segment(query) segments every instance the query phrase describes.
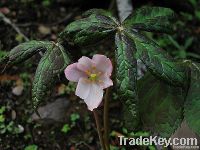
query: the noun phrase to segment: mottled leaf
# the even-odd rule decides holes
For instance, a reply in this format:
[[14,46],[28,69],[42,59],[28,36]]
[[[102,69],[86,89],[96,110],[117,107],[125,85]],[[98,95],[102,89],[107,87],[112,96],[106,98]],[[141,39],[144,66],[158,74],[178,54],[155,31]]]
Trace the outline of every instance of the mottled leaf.
[[32,95],[33,102],[34,108],[38,108],[37,107],[42,100],[45,99],[45,96],[48,90],[52,87],[55,82],[57,76],[63,72],[63,71],[70,62],[68,55],[62,46],[58,44],[55,44],[48,48],[48,49],[40,61],[36,71],[33,84]]
[[85,18],[83,18],[75,21],[69,24],[65,29],[60,35],[60,37],[67,40],[68,42],[79,45],[86,45],[95,44],[106,37],[111,34],[115,31],[117,25],[115,21],[110,17],[103,15],[97,14],[93,14]]
[[27,42],[26,42],[19,45],[15,47],[9,52],[8,57],[7,55],[4,59],[10,64],[13,64],[22,62],[26,60],[38,52],[42,50],[48,49],[46,48],[51,45],[52,45],[52,43],[47,41],[33,41],[35,40]]
[[186,121],[190,128],[200,136],[200,63],[192,63],[190,69],[191,67],[191,76],[190,85],[188,93],[185,104],[184,116],[185,116]]
[[173,11],[172,10],[168,8],[158,7],[143,7],[137,10],[124,21],[123,23],[125,27],[137,29],[147,31],[164,32],[169,33],[167,32],[172,32],[172,26],[171,22],[174,17],[175,16]]
[[134,42],[136,46],[137,52],[137,58],[141,59],[141,60],[153,74],[162,79],[168,82],[173,85],[182,86],[186,86],[187,82],[187,68],[180,63],[174,60],[167,52],[160,48],[157,44],[140,33],[136,32],[132,30],[126,30],[126,34],[130,37],[131,37]]
[[144,129],[144,130],[148,130],[152,132],[154,134],[158,134],[162,136],[163,137],[170,137],[173,132],[178,128],[182,121],[183,117],[183,113],[184,97],[185,95],[183,91],[180,87],[174,87],[158,79],[150,73],[146,73],[146,75],[138,81],[138,90],[139,100],[140,114]]
[[89,16],[94,14],[99,15],[106,16],[112,18],[113,18],[113,16],[111,12],[103,9],[94,8],[95,9],[93,9],[88,10],[81,15],[84,17],[89,17]]
[[131,39],[127,37],[122,33],[116,33],[115,41],[116,47],[116,70],[117,88],[121,102],[122,102],[124,112],[124,119],[126,128],[130,130],[133,130],[137,128],[139,120],[138,111],[138,104],[137,106],[138,100],[136,86],[136,81],[137,81],[136,77],[137,73],[137,62],[135,58],[134,57],[135,52],[136,54],[135,47],[135,46]]

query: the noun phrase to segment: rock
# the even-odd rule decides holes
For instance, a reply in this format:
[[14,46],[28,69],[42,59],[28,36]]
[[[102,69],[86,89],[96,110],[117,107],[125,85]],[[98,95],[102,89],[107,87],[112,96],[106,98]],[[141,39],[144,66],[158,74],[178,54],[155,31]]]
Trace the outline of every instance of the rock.
[[48,27],[41,25],[38,27],[39,32],[44,35],[47,35],[51,33],[51,29]]
[[54,34],[51,35],[51,40],[56,40],[57,38],[58,37]]
[[[198,142],[199,143],[197,143],[199,147],[200,145],[200,137],[195,134],[188,126],[186,122],[187,121],[183,121],[179,129],[177,129],[177,131],[171,136],[172,140],[175,138],[181,139],[182,138],[196,138]],[[181,150],[179,149],[184,150],[188,150],[188,148],[179,148],[181,147],[178,147],[182,145],[178,145],[173,147],[172,145],[173,150]],[[189,148],[192,150],[199,150],[199,148]],[[193,146],[195,146],[194,144]]]
[[23,133],[24,131],[24,127],[22,125],[18,124],[18,133]]
[[16,111],[14,110],[11,111],[11,116],[12,120],[15,120],[16,118]]
[[46,105],[38,108],[38,111],[41,117],[41,119],[35,112],[31,117],[33,121],[42,120],[48,120],[59,121],[63,121],[64,118],[66,114],[68,106],[69,106],[69,100],[65,98],[59,98],[53,102]]
[[17,96],[20,96],[22,93],[24,88],[23,85],[19,85],[15,86],[12,90],[12,93]]

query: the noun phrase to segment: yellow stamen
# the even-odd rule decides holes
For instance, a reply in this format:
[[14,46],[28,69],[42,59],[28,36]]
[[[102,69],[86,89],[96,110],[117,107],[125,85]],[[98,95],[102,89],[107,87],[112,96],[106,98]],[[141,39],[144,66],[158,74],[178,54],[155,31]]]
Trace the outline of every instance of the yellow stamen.
[[124,30],[125,29],[121,26],[119,26],[118,29],[120,32]]
[[97,74],[90,74],[89,78],[90,80],[95,81],[97,77]]
[[97,74],[90,74],[90,78],[93,80],[95,80],[97,78]]

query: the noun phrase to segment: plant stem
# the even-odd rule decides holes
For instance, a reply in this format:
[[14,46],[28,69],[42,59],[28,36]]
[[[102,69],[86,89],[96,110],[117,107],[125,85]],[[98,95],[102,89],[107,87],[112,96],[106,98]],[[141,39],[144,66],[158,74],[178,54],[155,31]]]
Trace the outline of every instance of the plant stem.
[[104,101],[104,118],[103,116],[104,123],[103,121],[104,125],[104,133],[103,138],[104,136],[104,142],[106,150],[110,150],[109,141],[109,124],[108,126],[109,122],[108,118],[109,106],[109,97],[111,88],[108,88],[106,91],[106,93]]
[[98,133],[100,142],[101,144],[101,148],[102,146],[103,150],[106,150],[104,143],[102,134],[101,127],[99,119],[97,112],[96,108],[95,110],[94,108],[93,112],[95,120]]

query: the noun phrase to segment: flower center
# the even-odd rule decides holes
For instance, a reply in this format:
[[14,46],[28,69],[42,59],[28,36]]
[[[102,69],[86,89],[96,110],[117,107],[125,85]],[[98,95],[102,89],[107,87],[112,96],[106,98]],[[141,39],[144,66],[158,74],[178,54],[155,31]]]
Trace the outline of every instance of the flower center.
[[97,74],[90,74],[89,78],[91,81],[95,81],[97,78]]
[[118,29],[120,32],[124,30],[125,29],[121,26],[119,26]]

